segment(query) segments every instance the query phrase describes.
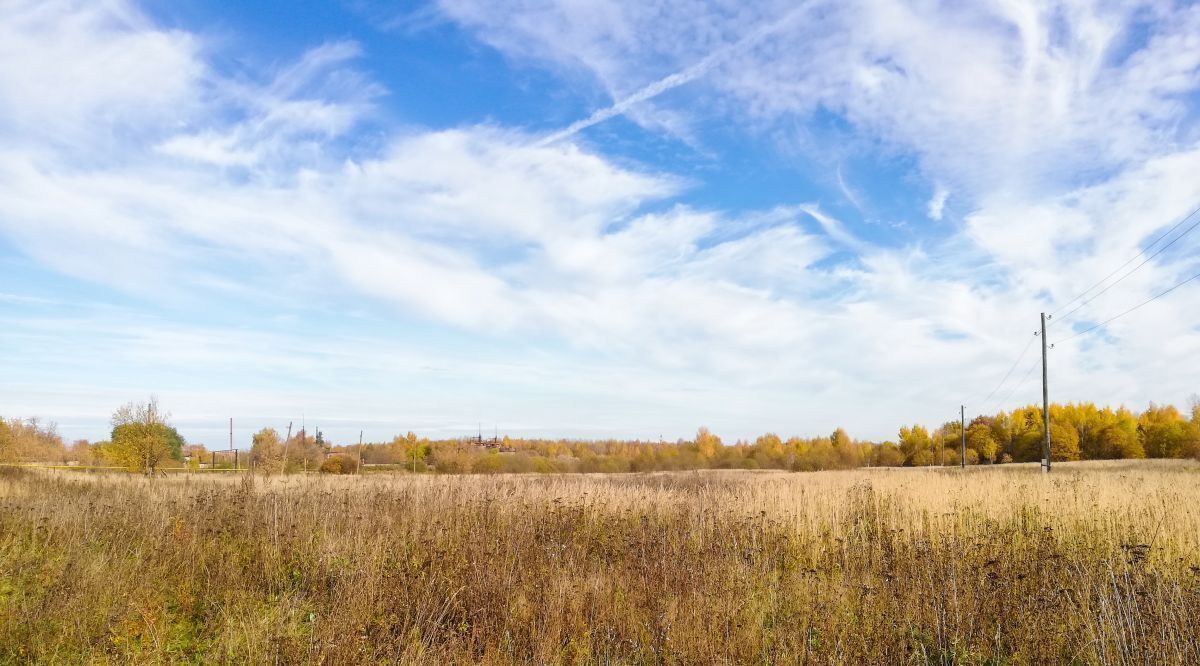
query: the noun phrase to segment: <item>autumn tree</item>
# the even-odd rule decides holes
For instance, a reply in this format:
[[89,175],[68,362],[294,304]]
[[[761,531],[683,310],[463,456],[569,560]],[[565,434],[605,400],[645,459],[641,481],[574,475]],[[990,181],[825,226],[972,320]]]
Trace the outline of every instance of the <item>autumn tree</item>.
[[16,459],[15,448],[15,438],[11,427],[6,419],[0,417],[0,462],[11,462]]
[[987,423],[975,423],[967,430],[967,446],[978,454],[979,459],[989,463],[993,463],[999,451],[999,446],[992,432],[992,428]]
[[22,419],[0,419],[0,462],[33,461],[63,461],[67,456],[67,451],[54,423],[43,423],[36,418]]
[[1173,405],[1159,406],[1151,403],[1138,419],[1139,424],[1138,428],[1146,456],[1154,458],[1172,458],[1193,457],[1200,453],[1200,432],[1192,422],[1186,421]]
[[710,432],[707,427],[700,427],[696,435],[695,444],[699,457],[704,460],[710,461],[717,457],[718,452],[723,446],[720,438]]
[[1146,454],[1135,427],[1132,431],[1115,422],[1107,426],[1099,432],[1096,439],[1097,445],[1088,457],[1094,459],[1136,459],[1145,458]]
[[928,465],[932,463],[933,457],[931,450],[932,441],[925,427],[914,424],[911,428],[907,426],[901,427],[899,434],[899,447],[904,456],[907,465],[918,466]]
[[830,436],[830,443],[835,448],[847,449],[851,447],[852,441],[845,429],[838,427]]
[[785,450],[783,442],[779,436],[774,433],[766,433],[756,439],[753,448],[753,458],[758,462],[759,466],[768,467],[777,467],[782,466]]
[[1056,462],[1065,461],[1074,461],[1080,459],[1080,448],[1078,431],[1068,423],[1052,421],[1050,427],[1051,459]]
[[903,465],[905,461],[905,455],[898,446],[891,442],[883,442],[875,448],[872,454],[874,459],[873,464],[877,466],[892,467],[898,467]]
[[[432,450],[428,439],[420,438],[414,433],[410,431],[404,436],[396,436],[389,445],[390,455],[395,461],[404,465],[409,471],[419,471],[425,469],[425,460]],[[511,446],[512,442],[506,437],[503,443],[507,446]]]
[[1041,460],[1043,455],[1044,430],[1042,416],[1042,408],[1034,406],[1029,406],[1014,410],[1009,421],[1009,445],[1006,451],[1017,462],[1036,462]]
[[318,439],[311,436],[302,428],[299,432],[295,434],[284,443],[285,463],[285,471],[307,470],[314,470],[318,468],[328,453],[327,443],[322,434]]
[[131,402],[114,411],[111,422],[113,427],[107,453],[108,457],[129,470],[152,474],[169,460],[181,460],[183,440],[176,430],[168,424],[169,415],[161,411],[154,396],[147,403],[137,404]]
[[273,428],[264,428],[252,435],[252,445],[250,453],[250,460],[252,465],[264,474],[276,474],[284,471],[284,445],[278,432]]
[[78,439],[67,450],[67,459],[81,465],[92,465],[95,457],[91,443],[85,439]]
[[345,453],[334,453],[326,457],[319,467],[319,472],[327,474],[352,474],[357,472],[358,468],[358,462],[356,457]]

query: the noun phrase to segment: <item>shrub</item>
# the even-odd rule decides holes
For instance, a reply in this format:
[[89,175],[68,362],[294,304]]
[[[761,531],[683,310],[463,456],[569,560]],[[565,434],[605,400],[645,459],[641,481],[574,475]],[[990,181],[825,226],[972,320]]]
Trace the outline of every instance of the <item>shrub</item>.
[[345,454],[334,454],[327,457],[322,463],[319,469],[320,473],[335,474],[351,474],[357,472],[357,462],[352,456]]

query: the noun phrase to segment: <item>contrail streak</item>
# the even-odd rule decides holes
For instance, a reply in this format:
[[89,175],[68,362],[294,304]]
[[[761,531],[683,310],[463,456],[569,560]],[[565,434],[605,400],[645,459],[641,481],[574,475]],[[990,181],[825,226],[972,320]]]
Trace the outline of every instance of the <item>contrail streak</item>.
[[792,10],[777,20],[760,27],[733,43],[720,48],[689,67],[651,83],[608,107],[596,111],[586,118],[575,122],[565,128],[547,136],[537,143],[538,146],[545,146],[569,137],[584,129],[625,113],[634,106],[696,79],[704,75],[732,55],[755,45],[762,40],[784,28],[808,7],[801,6]]

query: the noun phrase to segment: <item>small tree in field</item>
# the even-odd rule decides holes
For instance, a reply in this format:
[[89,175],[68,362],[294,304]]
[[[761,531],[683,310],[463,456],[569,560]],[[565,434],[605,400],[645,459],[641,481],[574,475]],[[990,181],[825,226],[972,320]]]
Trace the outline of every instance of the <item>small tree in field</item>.
[[168,460],[180,458],[182,439],[167,421],[169,415],[161,411],[154,396],[145,404],[128,403],[116,410],[112,417],[112,437],[107,453],[116,462],[130,470],[152,474]]
[[250,455],[252,465],[266,475],[284,472],[284,446],[277,431],[272,428],[264,428],[253,435],[253,442]]

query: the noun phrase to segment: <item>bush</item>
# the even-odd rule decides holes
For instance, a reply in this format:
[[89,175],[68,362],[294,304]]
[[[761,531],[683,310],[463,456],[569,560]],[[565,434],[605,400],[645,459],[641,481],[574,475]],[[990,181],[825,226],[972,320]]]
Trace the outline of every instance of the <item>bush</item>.
[[321,473],[334,474],[351,474],[357,472],[357,462],[354,457],[346,454],[334,454],[327,457],[320,466],[319,470]]
[[500,455],[494,452],[489,452],[481,456],[474,461],[471,467],[473,472],[482,474],[497,473],[503,470],[503,461]]

